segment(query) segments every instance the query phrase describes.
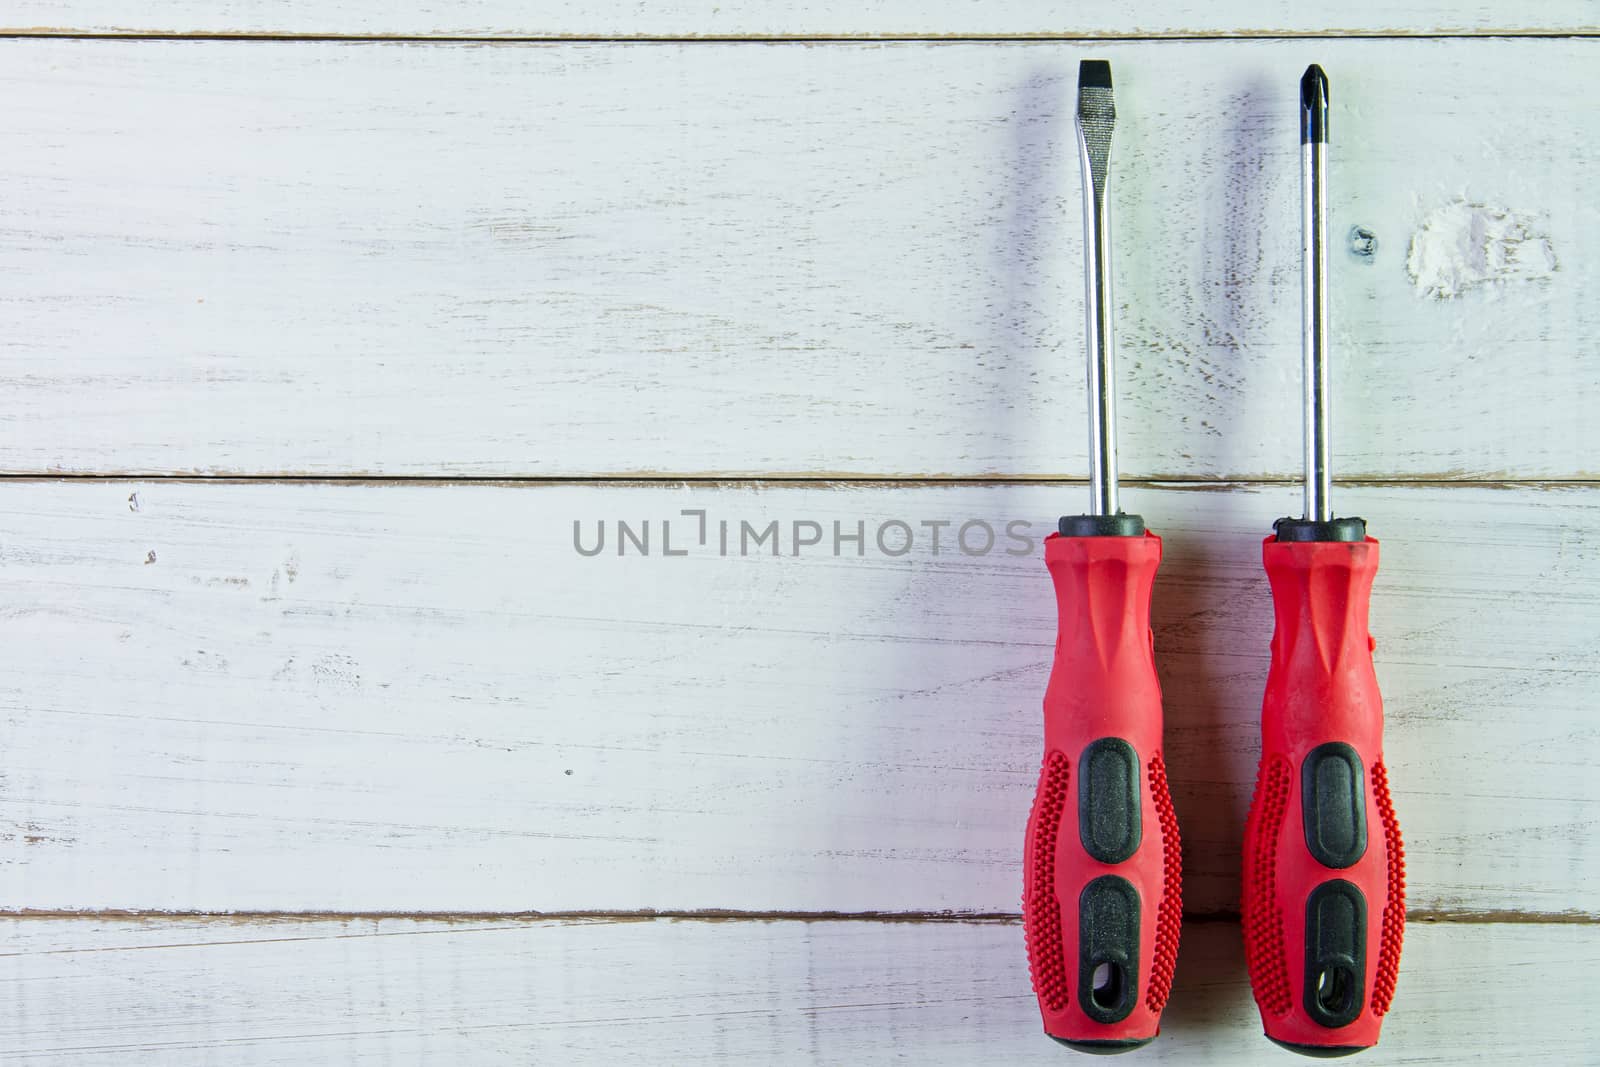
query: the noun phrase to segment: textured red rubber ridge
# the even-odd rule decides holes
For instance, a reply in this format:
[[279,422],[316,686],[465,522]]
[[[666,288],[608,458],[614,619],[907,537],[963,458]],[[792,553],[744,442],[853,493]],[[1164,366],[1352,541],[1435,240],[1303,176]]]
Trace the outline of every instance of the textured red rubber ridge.
[[1056,897],[1056,843],[1062,814],[1067,798],[1069,767],[1067,758],[1061,752],[1050,752],[1043,761],[1035,803],[1033,823],[1037,828],[1033,843],[1030,892],[1023,902],[1025,934],[1033,987],[1040,1002],[1047,1010],[1059,1012],[1067,1007],[1070,995],[1063,955],[1060,907]]
[[1405,925],[1404,889],[1405,871],[1403,844],[1391,798],[1384,763],[1378,762],[1372,769],[1372,785],[1384,835],[1387,875],[1387,901],[1383,911],[1378,966],[1371,1001],[1373,1011],[1382,1016],[1389,1010],[1395,990]]
[[1163,890],[1158,912],[1154,958],[1146,1002],[1150,1010],[1160,1013],[1168,999],[1179,946],[1182,910],[1181,880],[1182,876],[1181,845],[1177,820],[1171,800],[1163,758],[1159,753],[1151,758],[1149,770],[1149,786],[1163,831]]
[[1255,853],[1244,889],[1242,905],[1247,965],[1258,1002],[1264,1011],[1280,1016],[1289,1012],[1292,1002],[1283,942],[1283,916],[1276,899],[1275,855],[1290,793],[1290,768],[1284,759],[1275,758],[1261,762],[1252,809],[1260,818],[1254,839]]

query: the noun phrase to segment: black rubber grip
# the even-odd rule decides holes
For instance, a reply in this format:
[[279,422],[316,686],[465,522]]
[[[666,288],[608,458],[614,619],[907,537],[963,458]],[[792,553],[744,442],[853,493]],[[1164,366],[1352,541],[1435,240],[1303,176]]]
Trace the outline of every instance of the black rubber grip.
[[1139,515],[1121,513],[1114,515],[1089,515],[1061,516],[1058,521],[1058,533],[1064,537],[1112,536],[1127,537],[1142,537],[1146,531],[1143,519]]
[[1126,879],[1113,875],[1105,875],[1091,881],[1080,894],[1079,967],[1078,1002],[1088,1018],[1101,1023],[1116,1023],[1126,1018],[1137,1004],[1140,918],[1140,901],[1137,890]]
[[1311,1019],[1324,1027],[1335,1028],[1347,1025],[1359,1016],[1363,1007],[1364,991],[1367,904],[1359,888],[1344,879],[1334,879],[1317,886],[1308,897],[1306,908],[1306,934],[1304,1004]]
[[1120,737],[1099,738],[1086,746],[1080,758],[1079,785],[1079,826],[1081,843],[1090,856],[1103,864],[1122,863],[1132,857],[1140,845],[1142,830],[1139,790],[1140,770],[1138,755],[1131,745]]
[[1359,755],[1353,747],[1343,742],[1329,742],[1314,748],[1302,764],[1302,822],[1307,848],[1320,863],[1335,870],[1351,867],[1364,855],[1367,845],[1366,803],[1363,768]]
[[1277,542],[1359,542],[1364,540],[1366,535],[1366,524],[1364,519],[1356,517],[1340,518],[1324,521],[1286,517],[1275,520],[1274,527]]

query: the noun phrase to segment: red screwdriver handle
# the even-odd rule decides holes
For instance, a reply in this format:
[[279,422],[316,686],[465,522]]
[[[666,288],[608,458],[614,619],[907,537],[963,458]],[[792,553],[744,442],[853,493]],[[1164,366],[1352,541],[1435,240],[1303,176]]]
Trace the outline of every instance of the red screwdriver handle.
[[1249,975],[1268,1038],[1316,1056],[1374,1046],[1394,992],[1404,927],[1404,869],[1402,843],[1389,792],[1382,747],[1383,720],[1368,625],[1369,598],[1380,555],[1377,540],[1284,542],[1268,537],[1263,553],[1276,615],[1262,719],[1262,756],[1244,841],[1242,910]]
[[1147,532],[1142,536],[1047,537],[1044,551],[1057,596],[1059,622],[1053,667],[1044,702],[1045,757],[1027,832],[1023,909],[1031,974],[1047,1035],[1098,1053],[1137,1047],[1155,1038],[1171,983],[1181,924],[1180,843],[1163,764],[1161,695],[1154,665],[1149,610],[1154,577],[1161,558],[1161,539]]

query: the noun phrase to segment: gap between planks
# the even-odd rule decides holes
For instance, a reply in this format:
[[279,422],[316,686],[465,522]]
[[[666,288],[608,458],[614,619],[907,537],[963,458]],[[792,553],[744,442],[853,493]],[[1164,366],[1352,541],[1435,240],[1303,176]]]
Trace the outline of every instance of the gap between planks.
[[[40,473],[0,472],[0,484],[33,484],[123,482],[238,485],[259,484],[377,486],[381,485],[523,487],[583,486],[630,488],[677,486],[738,489],[851,487],[856,488],[993,487],[1042,485],[1087,489],[1088,479],[1063,475],[905,475],[811,472],[750,474],[737,472],[676,474],[647,472],[600,475],[479,476],[469,475],[296,474],[292,473],[237,474],[175,473]],[[1392,488],[1544,490],[1582,489],[1600,486],[1600,478],[1460,478],[1426,475],[1414,477],[1335,479],[1334,486],[1341,489]],[[1217,491],[1302,484],[1296,476],[1256,476],[1212,478],[1198,476],[1166,475],[1118,479],[1120,486],[1183,491]]]
[[[410,920],[449,923],[647,922],[662,921],[701,922],[853,922],[887,924],[1020,925],[1021,914],[1004,912],[968,913],[933,911],[914,912],[752,911],[730,909],[549,911],[506,912],[442,911],[179,911],[165,910],[23,909],[0,913],[0,920],[64,920],[150,922],[161,921],[236,923]],[[1482,925],[1600,925],[1600,915],[1573,911],[1560,912],[1412,910],[1407,912],[1407,923]],[[1237,911],[1184,912],[1184,924],[1237,924],[1241,918]]]
[[65,28],[11,28],[0,33],[0,40],[66,40],[136,42],[316,43],[482,45],[554,44],[559,45],[685,45],[800,44],[804,45],[899,44],[1013,44],[1183,42],[1365,40],[1580,40],[1600,37],[1600,27],[1563,31],[1527,31],[1505,28],[1470,31],[1416,32],[1386,30],[1221,32],[1213,33],[1185,31],[1146,33],[1058,34],[1047,33],[981,34],[925,34],[741,35],[737,34],[604,36],[548,34],[538,35],[299,34],[262,32],[208,33],[146,31],[112,32],[79,32]]

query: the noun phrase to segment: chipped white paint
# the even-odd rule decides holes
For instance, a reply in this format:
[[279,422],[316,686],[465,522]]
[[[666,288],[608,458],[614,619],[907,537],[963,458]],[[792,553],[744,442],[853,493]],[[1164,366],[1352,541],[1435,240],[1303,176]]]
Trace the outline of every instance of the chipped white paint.
[[[1119,112],[1113,178],[1122,465],[1127,476],[1294,476],[1299,472],[1300,258],[1296,83],[1308,59],[1319,59],[1334,80],[1333,233],[1361,224],[1379,238],[1372,263],[1341,252],[1331,262],[1337,472],[1374,478],[1577,478],[1598,472],[1600,221],[1578,176],[1600,169],[1589,111],[1594,40],[1012,44],[515,46],[197,42],[0,42],[0,303],[6,308],[0,471],[580,476],[625,473],[1085,475],[1080,217],[1070,101],[1078,60],[1094,54],[1115,64]],[[1459,188],[1504,190],[1556,240],[1562,270],[1500,302],[1418,301],[1404,268],[1419,203],[1439,203]]]
[[[226,1063],[246,1067],[317,1063],[564,1064],[981,1064],[1064,1064],[1070,1054],[1043,1036],[1027,980],[1021,927],[1010,924],[823,922],[188,921],[175,918],[143,922],[30,920],[8,923],[0,973],[8,993],[0,1010],[0,1060],[76,1067]],[[1362,1064],[1592,1064],[1600,1053],[1600,1031],[1588,982],[1559,980],[1600,968],[1600,930],[1592,926],[1411,925],[1398,996],[1377,1049],[1362,1054]],[[1189,925],[1159,1039],[1138,1055],[1138,1063],[1233,1066],[1293,1062],[1261,1036],[1235,924]]]
[[[1038,553],[966,556],[955,545],[963,521],[1032,521],[1034,537],[1087,497],[1081,486],[785,488],[189,484],[109,482],[12,484],[0,497],[0,559],[7,584],[0,666],[0,820],[11,830],[0,899],[20,907],[430,911],[551,909],[1017,910],[1021,836],[1040,758],[1040,709],[1054,633],[1053,596]],[[1600,912],[1600,737],[1594,722],[1600,606],[1600,495],[1590,490],[1417,489],[1341,489],[1339,506],[1367,516],[1384,549],[1372,611],[1389,722],[1387,753],[1409,852],[1411,906],[1428,911]],[[1128,488],[1126,501],[1168,539],[1153,612],[1168,715],[1168,763],[1185,838],[1186,904],[1202,913],[1236,908],[1239,841],[1253,776],[1271,616],[1260,539],[1300,498],[1288,485],[1262,490]],[[652,522],[651,557],[576,554],[572,522]],[[783,554],[719,555],[721,521],[780,522]],[[874,532],[892,518],[917,532],[909,555],[883,555]],[[834,525],[867,538],[833,555]],[[792,556],[797,523],[824,540]],[[686,556],[662,557],[663,521]],[[704,546],[684,508],[708,512]],[[948,521],[935,557],[928,522]]]
[[1411,240],[1406,267],[1419,294],[1446,300],[1488,283],[1503,283],[1548,279],[1557,270],[1557,259],[1550,238],[1534,230],[1535,221],[1530,215],[1460,199],[1431,210]]

